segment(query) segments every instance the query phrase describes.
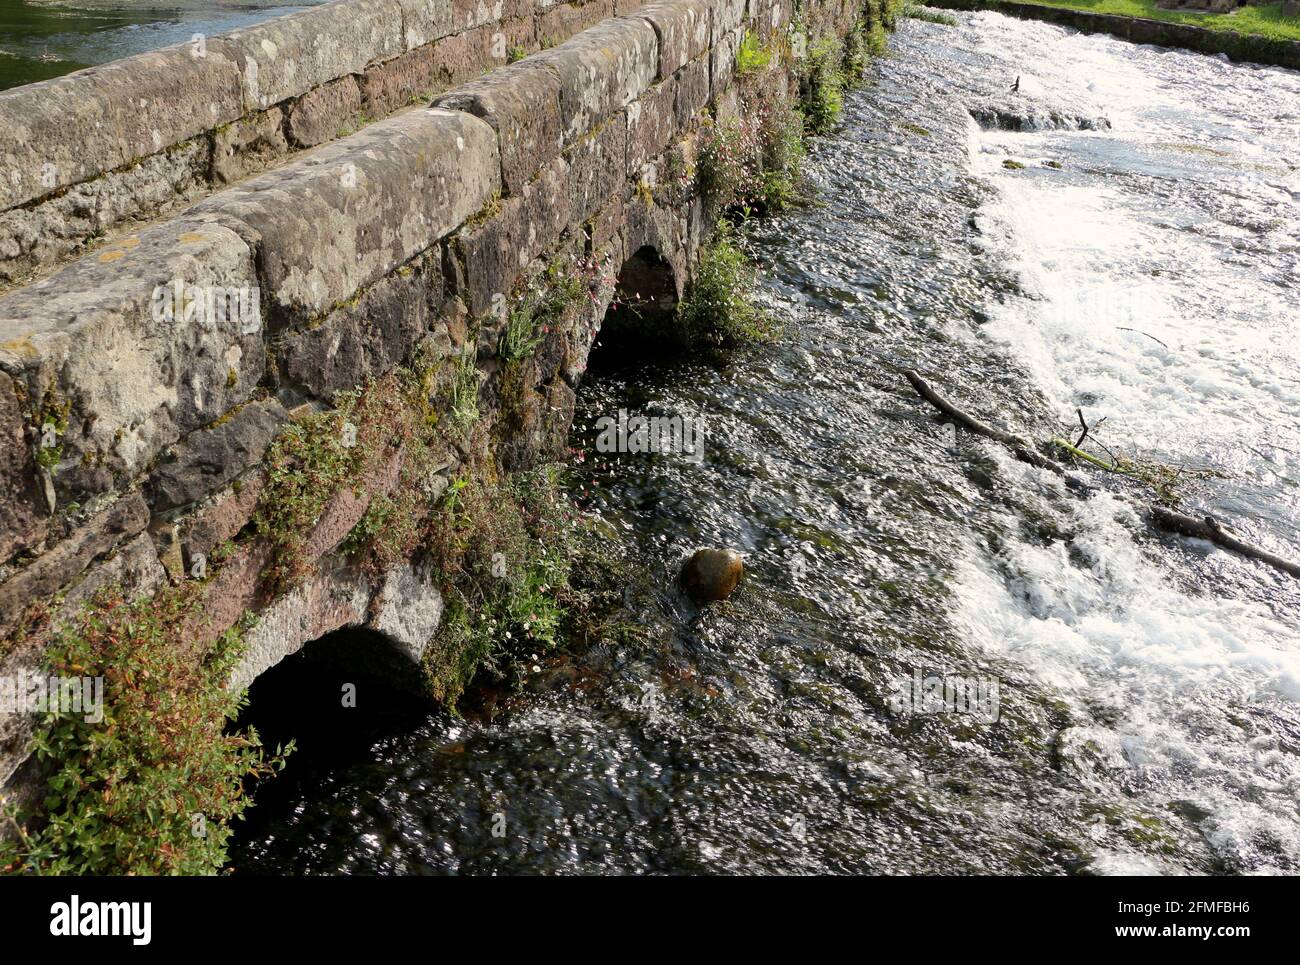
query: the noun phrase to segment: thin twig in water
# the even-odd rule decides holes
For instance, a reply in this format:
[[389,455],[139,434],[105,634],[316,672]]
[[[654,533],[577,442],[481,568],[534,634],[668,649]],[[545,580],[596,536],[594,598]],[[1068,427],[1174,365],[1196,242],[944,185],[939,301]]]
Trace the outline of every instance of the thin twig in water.
[[1117,327],[1117,330],[1132,332],[1146,336],[1164,347],[1168,350],[1169,348],[1168,344],[1152,335],[1143,331],[1132,328],[1124,327]]

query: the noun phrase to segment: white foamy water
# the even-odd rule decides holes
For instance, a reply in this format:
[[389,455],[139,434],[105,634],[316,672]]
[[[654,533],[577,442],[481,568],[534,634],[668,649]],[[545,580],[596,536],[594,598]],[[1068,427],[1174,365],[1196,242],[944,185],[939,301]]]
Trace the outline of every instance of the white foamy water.
[[[1300,556],[1300,402],[1300,168],[1300,74],[1230,65],[1214,58],[1136,47],[1107,37],[1072,34],[1040,23],[996,27],[985,17],[975,31],[999,30],[1012,36],[1005,54],[1032,76],[1022,84],[1111,119],[1112,129],[1103,131],[979,132],[973,169],[996,184],[1000,200],[986,208],[986,229],[1034,300],[1019,300],[994,312],[985,333],[1015,354],[1067,420],[1081,406],[1090,420],[1108,420],[1100,438],[1117,451],[1156,456],[1172,463],[1216,467],[1231,475],[1206,506],[1240,516],[1251,534],[1278,551]],[[1007,158],[1027,165],[1022,171],[1004,168]]]
[[[977,131],[972,135],[971,168],[997,190],[977,219],[988,254],[1013,272],[1028,295],[991,305],[983,333],[1026,369],[1066,427],[1080,407],[1113,451],[1224,471],[1228,477],[1193,489],[1187,504],[1224,514],[1250,538],[1290,557],[1300,557],[1300,287],[1300,181],[1295,147],[1300,140],[1300,74],[1252,68],[984,14],[965,19],[957,46],[996,54],[1024,76],[1020,89],[1111,119],[1111,130]],[[1228,867],[1264,873],[1292,867],[1300,857],[1300,761],[1295,738],[1300,686],[1300,628],[1288,579],[1198,543],[1186,564],[1204,571],[1193,580],[1145,543],[1139,497],[1102,495],[1086,500],[1053,500],[1072,514],[1073,540],[1044,547],[1010,539],[997,559],[972,544],[957,594],[964,623],[980,645],[1023,664],[1077,710],[1101,721],[1079,744],[1088,750],[1071,759],[1083,784],[1099,774],[1131,791],[1145,807],[1190,815],[1209,846]],[[1180,867],[1108,849],[1103,827],[1091,870],[1110,874],[1177,873]],[[1001,471],[1049,494],[1060,486],[998,454]],[[1229,571],[1251,593],[1215,586],[1213,573]]]

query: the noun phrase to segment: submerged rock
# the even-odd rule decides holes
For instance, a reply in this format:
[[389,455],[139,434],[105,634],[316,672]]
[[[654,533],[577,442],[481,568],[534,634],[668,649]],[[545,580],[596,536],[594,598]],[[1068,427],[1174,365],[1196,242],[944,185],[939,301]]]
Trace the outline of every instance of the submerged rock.
[[698,603],[724,600],[729,597],[742,577],[744,570],[743,558],[735,550],[706,548],[697,550],[682,568],[681,581],[688,594]]
[[1111,121],[1103,114],[1080,111],[1069,107],[1032,100],[1015,93],[970,107],[970,114],[982,129],[1018,131],[1062,130],[1106,130],[1111,128]]

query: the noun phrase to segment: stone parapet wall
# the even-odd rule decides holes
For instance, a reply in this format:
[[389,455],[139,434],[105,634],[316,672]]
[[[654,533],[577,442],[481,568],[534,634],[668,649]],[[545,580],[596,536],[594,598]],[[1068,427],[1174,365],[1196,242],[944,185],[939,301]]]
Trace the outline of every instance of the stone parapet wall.
[[[201,584],[185,638],[197,652],[240,620],[256,617],[236,683],[244,683],[312,639],[343,626],[369,626],[417,660],[439,621],[438,575],[405,558],[381,570],[357,565],[340,547],[376,499],[394,498],[408,485],[416,454],[396,433],[384,443],[384,415],[360,427],[372,446],[351,483],[332,493],[300,539],[309,574],[291,587],[273,583],[277,549],[254,521],[269,492],[267,453],[288,428],[333,411],[341,395],[416,368],[430,383],[428,420],[444,419],[448,381],[468,377],[484,432],[482,439],[421,443],[418,485],[432,501],[485,445],[490,463],[507,472],[563,452],[578,383],[622,264],[647,252],[681,296],[711,230],[692,175],[709,116],[735,114],[739,83],[754,97],[788,95],[796,80],[780,57],[754,76],[735,77],[735,52],[747,30],[780,40],[794,16],[789,0],[665,0],[603,21],[564,42],[444,92],[432,104],[396,114],[211,195],[161,223],[105,245],[0,300],[0,675],[39,666],[43,639],[14,632],[33,604],[65,615],[110,583],[147,596],[168,585]],[[521,358],[506,358],[503,347],[509,307],[550,265],[589,265],[589,300]],[[853,2],[804,3],[809,31],[844,33],[860,14]],[[0,780],[23,759],[24,730],[0,720]],[[289,80],[259,67],[259,90],[284,91]],[[362,0],[357,7],[375,17],[394,4]],[[311,60],[303,83],[314,83],[326,68]]]
[[322,144],[520,56],[556,44],[608,17],[638,6],[633,0],[495,0],[340,0],[218,37],[203,38],[0,93],[0,291],[31,278],[135,225],[174,211],[219,188],[259,172],[297,152]]

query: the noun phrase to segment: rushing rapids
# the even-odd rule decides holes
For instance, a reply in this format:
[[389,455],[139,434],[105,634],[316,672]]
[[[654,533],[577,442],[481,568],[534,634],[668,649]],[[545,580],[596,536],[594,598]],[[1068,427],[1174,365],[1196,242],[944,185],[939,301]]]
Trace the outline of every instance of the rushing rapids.
[[[904,20],[866,90],[849,98],[841,129],[817,143],[810,163],[818,204],[753,226],[748,240],[764,272],[764,300],[786,323],[782,340],[714,363],[606,367],[584,386],[573,444],[592,450],[598,421],[622,410],[703,419],[704,460],[649,453],[586,459],[574,489],[633,560],[639,579],[625,590],[639,631],[546,666],[526,682],[527,700],[487,725],[385,705],[366,732],[255,715],[268,734],[299,733],[303,755],[263,790],[235,849],[236,870],[256,872],[798,872],[1263,873],[1300,871],[1300,590],[1291,578],[1200,544],[1155,535],[1139,515],[1147,495],[1094,476],[1087,498],[988,442],[946,431],[900,376],[913,367],[981,417],[1037,439],[1069,432],[1079,408],[1114,451],[1223,473],[1187,484],[1185,506],[1222,514],[1257,544],[1300,558],[1300,362],[1289,326],[1300,316],[1300,177],[1295,166],[1300,76],[979,13],[952,27]],[[700,545],[735,545],[746,553],[746,581],[728,604],[697,610],[674,586],[680,562]],[[263,699],[267,688],[314,688],[295,658],[254,686],[253,709],[297,703]],[[1106,118],[1107,123],[986,123],[1020,103],[1024,117]]]

